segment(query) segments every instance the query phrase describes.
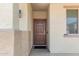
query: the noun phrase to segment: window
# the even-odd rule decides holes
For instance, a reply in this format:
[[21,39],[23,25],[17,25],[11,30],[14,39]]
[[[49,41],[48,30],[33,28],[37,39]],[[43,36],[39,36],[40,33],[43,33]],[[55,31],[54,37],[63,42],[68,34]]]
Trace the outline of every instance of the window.
[[67,34],[77,34],[78,32],[78,10],[74,9],[68,9],[67,12]]

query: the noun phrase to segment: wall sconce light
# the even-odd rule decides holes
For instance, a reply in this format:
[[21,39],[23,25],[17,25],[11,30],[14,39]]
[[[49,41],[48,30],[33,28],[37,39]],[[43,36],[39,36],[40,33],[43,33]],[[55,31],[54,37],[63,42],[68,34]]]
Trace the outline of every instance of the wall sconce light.
[[23,11],[19,10],[19,18],[22,18],[22,12]]

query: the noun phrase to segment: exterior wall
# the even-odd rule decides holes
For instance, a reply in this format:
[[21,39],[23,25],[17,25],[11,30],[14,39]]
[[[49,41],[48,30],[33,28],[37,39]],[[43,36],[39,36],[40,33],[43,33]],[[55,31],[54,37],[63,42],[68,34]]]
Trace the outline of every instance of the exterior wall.
[[[26,3],[25,4],[23,3],[23,4],[19,4],[19,9],[21,9],[22,12],[22,17],[21,18],[19,18],[19,31],[14,32],[16,33],[16,36],[18,38],[17,41],[19,44],[18,45],[20,46],[18,48],[16,47],[16,52],[15,55],[23,55],[23,56],[26,55],[26,56],[29,55],[30,52],[32,47],[32,9],[31,9],[31,5],[30,4],[26,4]],[[18,38],[19,36],[18,34],[20,33],[21,36],[21,38]],[[18,39],[20,39],[21,41],[18,41]],[[19,51],[17,51],[18,49]],[[15,39],[16,40],[16,39]],[[16,45],[16,44],[15,45]],[[19,49],[20,49],[20,50]],[[17,53],[18,53],[18,54]]]
[[13,53],[14,46],[13,48],[14,44],[14,32],[11,30],[0,30],[0,56],[12,56],[14,52]]
[[33,11],[33,19],[47,19],[47,11]]
[[13,16],[12,14],[13,12],[13,7],[12,9],[13,4],[8,3],[10,4],[7,3],[3,3],[1,4],[0,2],[0,29],[12,29],[13,27],[12,23],[13,25],[12,21],[13,23],[13,18],[12,20]]
[[28,19],[28,6],[27,5],[29,4],[24,3],[20,4],[19,3],[19,8],[22,12],[22,17],[18,19],[20,20],[19,23],[19,29],[22,31],[27,31],[28,29],[28,21],[27,23]]
[[21,56],[22,54],[22,44],[21,46],[22,36],[21,31],[19,29],[19,15],[18,17],[19,11],[19,4],[17,4],[15,3],[13,7],[13,24],[14,36],[14,55],[17,56],[17,55]]
[[13,30],[19,30],[19,4],[15,3],[13,5],[13,12],[12,10],[13,16]]
[[9,4],[5,3],[6,4],[3,3],[1,4],[0,5],[0,55],[8,56],[12,56],[14,53],[14,37],[13,24],[13,4],[7,3]]
[[50,48],[50,52],[53,53],[79,53],[79,46],[78,48],[79,42],[79,38],[77,34],[77,36],[75,35],[74,37],[74,35],[70,37],[71,36],[66,36],[65,38],[64,34],[66,34],[66,8],[64,8],[64,6],[68,6],[69,5],[69,6],[74,5],[79,5],[79,4],[54,4],[50,4],[50,6],[49,13],[50,11],[49,16],[49,29],[50,27],[49,31],[49,35],[50,41],[49,39],[50,45],[49,43]]
[[28,29],[29,35],[28,33],[29,37],[29,55],[30,53],[32,48],[33,42],[33,19],[32,12],[32,8],[31,4],[28,4]]
[[[21,43],[20,43],[22,39],[21,39],[21,34],[17,32],[19,32],[19,18],[18,18],[18,11],[19,9],[18,9],[18,4],[10,4],[10,3],[7,4],[6,2],[5,4],[0,4],[0,15],[1,17],[0,17],[0,41],[1,43],[0,43],[0,55],[9,55],[10,56],[10,55],[12,56],[12,55],[21,55],[21,52],[20,53],[21,49],[20,48],[21,47]],[[19,37],[20,36],[20,37]],[[20,39],[19,38],[20,38]]]

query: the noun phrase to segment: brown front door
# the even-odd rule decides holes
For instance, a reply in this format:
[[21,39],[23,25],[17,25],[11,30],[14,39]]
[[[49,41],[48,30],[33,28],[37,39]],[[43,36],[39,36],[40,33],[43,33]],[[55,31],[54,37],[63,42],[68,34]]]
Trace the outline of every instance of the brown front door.
[[34,19],[34,39],[33,43],[34,45],[38,45],[43,46],[41,45],[46,45],[46,19]]

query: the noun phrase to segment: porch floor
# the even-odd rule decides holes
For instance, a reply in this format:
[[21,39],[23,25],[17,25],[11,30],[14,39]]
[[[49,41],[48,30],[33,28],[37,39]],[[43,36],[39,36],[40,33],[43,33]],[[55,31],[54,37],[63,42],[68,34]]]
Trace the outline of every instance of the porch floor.
[[30,56],[53,56],[53,54],[52,54],[46,49],[32,49]]
[[47,49],[32,49],[30,56],[79,56],[79,53],[54,53],[54,54],[49,52]]

